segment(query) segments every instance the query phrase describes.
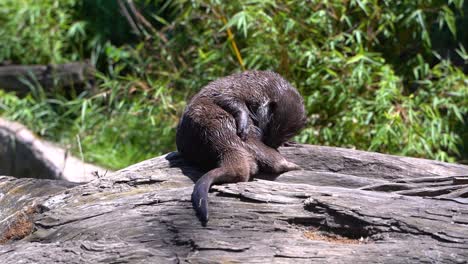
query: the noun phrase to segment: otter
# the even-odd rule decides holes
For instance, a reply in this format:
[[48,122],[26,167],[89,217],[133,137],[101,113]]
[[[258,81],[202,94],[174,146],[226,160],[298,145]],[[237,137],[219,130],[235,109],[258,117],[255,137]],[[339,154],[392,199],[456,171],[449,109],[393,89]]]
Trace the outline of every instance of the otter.
[[303,99],[295,88],[277,73],[269,71],[246,71],[215,80],[204,87],[190,100],[178,124],[176,135],[176,145],[183,158],[203,169],[208,171],[195,184],[192,196],[192,204],[204,227],[208,220],[208,193],[212,184],[243,182],[248,181],[250,177],[260,172],[278,174],[301,168],[297,165],[288,161],[276,149],[299,132],[304,127],[306,118]]

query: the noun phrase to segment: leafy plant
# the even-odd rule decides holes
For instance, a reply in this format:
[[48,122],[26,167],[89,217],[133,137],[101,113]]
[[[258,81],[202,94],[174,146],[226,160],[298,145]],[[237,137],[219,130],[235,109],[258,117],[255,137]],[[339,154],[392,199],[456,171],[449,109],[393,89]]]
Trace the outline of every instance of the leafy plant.
[[[336,1],[253,1],[237,2],[172,0],[168,1],[51,1],[7,1],[0,3],[0,39],[8,48],[0,52],[0,59],[28,63],[46,63],[88,58],[98,66],[98,94],[82,94],[70,100],[58,94],[46,95],[40,93],[21,99],[9,94],[0,94],[0,114],[23,122],[41,135],[59,142],[76,151],[80,140],[86,159],[113,168],[119,168],[174,149],[175,126],[187,100],[210,80],[246,69],[276,70],[296,86],[304,97],[309,116],[307,127],[296,139],[305,143],[338,146],[448,161],[466,161],[468,147],[466,130],[468,99],[467,56],[468,36],[462,28],[468,24],[465,14],[468,9],[462,0],[443,1],[439,0],[368,1],[358,0]],[[40,27],[28,27],[27,31],[14,35],[14,29],[23,24],[19,16],[32,17],[35,11],[41,13]],[[89,14],[90,6],[99,11],[99,16]],[[47,38],[46,45],[34,45]],[[119,16],[125,7],[128,15]],[[130,18],[133,25],[125,24]]]
[[65,50],[70,46],[67,35],[68,30],[74,28],[72,17],[72,8],[75,4],[75,0],[48,0],[42,1],[24,0],[20,1],[12,0],[4,0],[0,2],[0,37],[2,44],[0,51],[0,61],[9,61],[13,63],[32,64],[59,63],[71,58],[71,54],[65,54]]

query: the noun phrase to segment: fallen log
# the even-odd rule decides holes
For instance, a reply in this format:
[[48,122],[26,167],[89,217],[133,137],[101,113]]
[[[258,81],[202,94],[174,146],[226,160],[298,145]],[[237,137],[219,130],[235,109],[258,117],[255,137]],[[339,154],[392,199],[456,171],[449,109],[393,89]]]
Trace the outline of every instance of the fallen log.
[[0,66],[0,89],[11,92],[15,92],[19,95],[24,95],[35,89],[39,86],[47,92],[56,91],[54,90],[62,88],[80,90],[85,88],[89,89],[92,85],[95,70],[89,63],[81,62],[74,62],[70,63],[53,65],[12,65]]
[[37,137],[23,125],[0,118],[0,175],[8,175],[20,178],[32,178],[43,179],[66,180],[72,182],[88,182],[94,179],[99,175],[107,173],[105,169],[85,162],[73,156],[69,151],[49,142]]
[[[136,164],[83,185],[69,186],[63,182],[5,177],[0,178],[0,230],[7,234],[0,249],[0,263],[179,263],[183,262],[192,263],[465,263],[468,258],[468,199],[466,195],[466,177],[468,166],[345,149],[304,145],[296,145],[280,149],[287,158],[302,166],[303,170],[282,174],[273,181],[258,179],[250,182],[214,186],[210,195],[210,222],[204,228],[195,216],[190,200],[193,182],[203,173],[188,164],[175,152]],[[444,190],[439,192],[420,191],[425,188]]]

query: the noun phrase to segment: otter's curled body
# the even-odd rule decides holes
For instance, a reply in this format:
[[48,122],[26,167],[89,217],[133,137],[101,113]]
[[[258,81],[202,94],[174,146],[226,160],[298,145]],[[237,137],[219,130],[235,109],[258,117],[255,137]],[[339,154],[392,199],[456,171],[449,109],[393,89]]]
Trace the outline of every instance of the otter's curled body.
[[209,171],[196,182],[192,196],[192,203],[201,221],[205,224],[208,220],[208,192],[211,185],[217,183],[231,183],[248,181],[251,176],[262,171],[276,174],[300,168],[287,160],[276,150],[279,146],[296,134],[305,125],[305,114],[303,101],[297,90],[279,75],[273,72],[265,71],[248,71],[243,73],[231,75],[217,80],[210,83],[194,96],[186,108],[177,128],[176,142],[178,150],[184,158],[198,166]]

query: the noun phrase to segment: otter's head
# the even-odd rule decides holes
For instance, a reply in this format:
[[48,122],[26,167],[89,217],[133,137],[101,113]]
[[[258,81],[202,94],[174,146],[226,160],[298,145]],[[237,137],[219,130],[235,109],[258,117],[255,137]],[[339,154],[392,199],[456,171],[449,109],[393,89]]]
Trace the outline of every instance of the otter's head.
[[264,143],[273,148],[277,148],[294,136],[305,126],[306,118],[303,100],[301,96],[294,90],[288,90],[283,94],[269,104],[269,110],[270,118],[266,132],[264,135]]

